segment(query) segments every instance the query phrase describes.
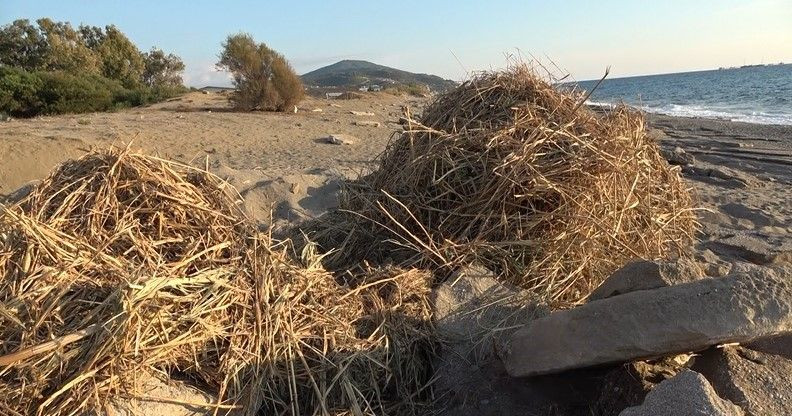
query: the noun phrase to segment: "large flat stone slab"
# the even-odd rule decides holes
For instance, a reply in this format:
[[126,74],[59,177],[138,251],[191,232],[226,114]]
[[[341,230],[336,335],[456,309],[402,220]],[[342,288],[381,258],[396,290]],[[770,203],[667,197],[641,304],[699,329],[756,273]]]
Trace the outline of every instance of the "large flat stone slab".
[[554,373],[576,368],[658,357],[705,349],[710,346],[722,343],[749,341],[753,339],[792,331],[792,267],[768,267],[732,274],[723,278],[705,279],[685,284],[633,292],[591,302],[574,309],[559,311],[528,323],[511,337],[504,355],[505,366],[510,375],[519,377]]

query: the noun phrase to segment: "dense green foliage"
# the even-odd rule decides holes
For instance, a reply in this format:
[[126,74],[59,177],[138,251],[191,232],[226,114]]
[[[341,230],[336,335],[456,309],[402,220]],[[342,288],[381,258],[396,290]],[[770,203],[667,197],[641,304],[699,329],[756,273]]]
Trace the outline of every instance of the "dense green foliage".
[[155,48],[144,54],[115,26],[109,25],[104,28],[82,25],[75,29],[68,22],[57,22],[44,18],[33,24],[22,18],[0,28],[0,112],[23,117],[44,114],[75,113],[110,110],[160,101],[186,91],[180,78],[185,66],[178,57]]
[[27,117],[46,114],[79,113],[111,110],[161,101],[186,91],[184,87],[168,85],[158,85],[152,86],[138,85],[128,89],[119,81],[109,79],[98,74],[84,73],[76,73],[65,71],[41,71],[29,72],[21,69],[0,66],[0,111],[14,116]]
[[230,35],[224,43],[218,66],[232,73],[236,90],[229,98],[232,104],[236,108],[248,111],[256,109],[266,110],[283,111],[290,109],[304,97],[304,88],[300,79],[290,65],[283,56],[263,43],[257,44],[251,36],[247,34]]

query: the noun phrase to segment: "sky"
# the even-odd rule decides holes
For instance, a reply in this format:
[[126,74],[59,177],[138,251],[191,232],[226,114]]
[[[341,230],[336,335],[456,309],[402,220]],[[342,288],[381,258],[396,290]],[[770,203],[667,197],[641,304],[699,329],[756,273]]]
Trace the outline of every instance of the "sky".
[[474,71],[504,68],[509,56],[538,59],[558,75],[570,74],[573,80],[600,78],[609,65],[612,77],[678,72],[742,65],[746,63],[792,62],[792,0],[687,0],[653,1],[631,0],[566,1],[557,2],[528,0],[454,1],[411,0],[393,1],[238,1],[228,0],[154,1],[132,0],[73,1],[63,0],[0,0],[0,25],[21,18],[34,20],[41,17],[99,26],[115,24],[143,51],[155,46],[180,56],[186,64],[184,80],[189,86],[229,85],[229,77],[214,67],[223,41],[228,35],[244,31],[285,55],[300,74],[345,59],[361,59],[414,72],[430,73],[461,81]]

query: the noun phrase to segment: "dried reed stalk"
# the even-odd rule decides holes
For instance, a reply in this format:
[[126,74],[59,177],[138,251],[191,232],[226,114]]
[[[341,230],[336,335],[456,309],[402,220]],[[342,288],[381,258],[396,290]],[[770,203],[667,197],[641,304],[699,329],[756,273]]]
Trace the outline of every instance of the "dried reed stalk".
[[163,374],[190,381],[216,394],[215,415],[242,409],[240,413],[251,415],[262,409],[270,414],[414,414],[431,402],[426,359],[433,345],[426,299],[428,278],[424,272],[386,269],[341,284],[320,267],[307,249],[303,265],[287,256],[285,247],[260,234],[240,209],[235,191],[210,173],[126,150],[91,153],[58,168],[18,205],[0,208],[0,415],[80,415],[99,410],[112,399],[145,396],[135,379],[141,374]]
[[328,267],[345,269],[363,260],[374,262],[395,261],[405,265],[447,270],[476,260],[501,273],[504,278],[553,302],[576,302],[586,297],[604,278],[630,258],[653,258],[684,250],[692,240],[696,224],[690,196],[676,168],[669,166],[659,153],[657,144],[647,136],[643,116],[622,106],[600,115],[581,105],[584,96],[576,91],[561,91],[524,64],[517,64],[504,71],[483,73],[430,103],[418,121],[406,114],[408,122],[403,133],[395,136],[379,159],[379,169],[347,186],[339,210],[305,229],[325,250],[334,249],[325,259]]

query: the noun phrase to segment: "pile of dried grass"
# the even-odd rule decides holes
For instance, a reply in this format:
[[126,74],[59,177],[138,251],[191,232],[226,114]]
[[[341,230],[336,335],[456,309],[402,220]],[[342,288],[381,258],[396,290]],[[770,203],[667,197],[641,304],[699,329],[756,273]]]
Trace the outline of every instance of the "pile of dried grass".
[[254,415],[260,407],[273,414],[377,414],[416,413],[430,398],[426,358],[433,345],[426,302],[429,278],[423,271],[383,270],[340,284],[305,250],[307,265],[298,264],[246,219],[231,188],[208,172],[127,151],[96,152],[61,166],[18,205],[0,208],[0,415],[77,415],[99,410],[114,398],[147,398],[139,389],[139,374],[187,379],[217,393],[217,402],[203,405],[222,414],[235,409]]
[[622,107],[603,114],[596,114],[583,105],[584,97],[575,91],[561,91],[521,63],[501,72],[483,73],[429,104],[419,121],[409,119],[404,132],[390,142],[374,172],[347,187],[340,210],[311,230],[310,236],[325,249],[337,249],[327,258],[330,267],[347,267],[361,260],[380,261],[387,257],[411,265],[419,264],[445,268],[476,260],[501,273],[507,279],[552,301],[578,301],[629,258],[662,256],[686,247],[693,237],[695,222],[691,199],[676,169],[668,165],[659,153],[657,145],[647,135],[642,115]]

